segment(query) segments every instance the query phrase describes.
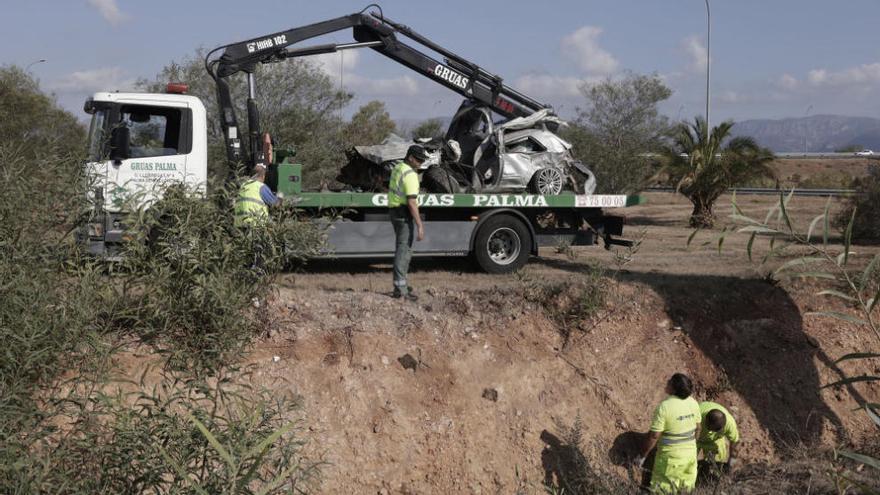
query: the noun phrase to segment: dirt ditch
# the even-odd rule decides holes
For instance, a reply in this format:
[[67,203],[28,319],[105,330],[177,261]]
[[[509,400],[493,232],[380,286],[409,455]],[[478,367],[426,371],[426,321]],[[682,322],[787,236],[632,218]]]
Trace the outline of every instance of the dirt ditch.
[[[816,304],[809,292],[791,294],[766,282],[727,276],[656,275],[630,272],[609,283],[605,308],[579,322],[564,350],[559,323],[547,309],[565,296],[542,302],[528,296],[529,280],[506,279],[494,287],[468,289],[428,287],[417,304],[400,303],[380,292],[363,289],[314,290],[304,279],[280,291],[271,306],[278,331],[258,344],[251,358],[260,382],[300,396],[312,447],[328,461],[323,488],[328,493],[357,487],[360,493],[510,493],[522,488],[528,493],[569,474],[560,471],[559,458],[577,454],[597,469],[627,477],[620,452],[633,432],[646,430],[653,406],[662,399],[663,382],[672,372],[683,371],[694,377],[700,397],[729,405],[745,437],[739,456],[745,463],[776,462],[794,445],[825,446],[863,442],[871,427],[846,391],[818,388],[839,376],[829,364],[857,341],[841,335],[835,327],[803,322],[803,305]],[[574,269],[554,282],[576,286],[581,275]],[[565,443],[574,428],[580,438],[578,446]],[[876,387],[862,390],[875,402],[880,395]]]

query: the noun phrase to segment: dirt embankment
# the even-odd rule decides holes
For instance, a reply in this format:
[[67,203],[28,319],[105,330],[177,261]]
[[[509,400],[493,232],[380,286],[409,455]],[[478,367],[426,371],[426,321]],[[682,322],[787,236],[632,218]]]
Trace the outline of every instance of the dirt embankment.
[[[826,322],[805,322],[801,315],[817,302],[807,289],[791,294],[764,281],[723,275],[705,276],[630,272],[609,283],[607,306],[591,319],[569,321],[573,336],[564,350],[558,320],[549,319],[547,308],[567,300],[565,295],[542,303],[528,301],[531,288],[550,279],[574,285],[584,276],[585,265],[555,256],[536,263],[519,276],[493,277],[425,268],[413,277],[424,290],[418,304],[404,304],[365,286],[386,278],[384,271],[347,274],[332,268],[288,279],[271,305],[277,332],[258,343],[250,360],[257,366],[259,382],[302,396],[303,416],[313,450],[328,460],[322,491],[330,493],[487,493],[540,492],[545,482],[552,484],[567,476],[566,465],[589,465],[625,478],[631,474],[619,466],[621,449],[632,441],[634,431],[644,431],[668,375],[680,370],[695,378],[699,397],[729,405],[745,438],[739,457],[746,463],[775,462],[794,445],[829,446],[862,441],[871,431],[865,415],[850,411],[857,405],[845,391],[818,388],[840,376],[829,365],[835,357],[853,350],[859,339]],[[878,388],[864,388],[872,401],[880,398]]]

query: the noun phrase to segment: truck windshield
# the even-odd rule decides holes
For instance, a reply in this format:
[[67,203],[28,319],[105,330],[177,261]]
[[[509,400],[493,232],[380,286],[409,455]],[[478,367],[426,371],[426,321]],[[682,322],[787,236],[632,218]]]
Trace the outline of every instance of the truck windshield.
[[94,162],[102,161],[105,153],[107,138],[107,119],[108,109],[96,109],[92,116],[89,132],[88,141],[88,160]]

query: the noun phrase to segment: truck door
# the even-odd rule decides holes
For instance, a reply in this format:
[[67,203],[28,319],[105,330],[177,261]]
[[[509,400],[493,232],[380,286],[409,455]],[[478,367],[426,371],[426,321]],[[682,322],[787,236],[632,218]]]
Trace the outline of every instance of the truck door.
[[107,165],[107,184],[105,193],[106,207],[109,211],[118,211],[128,202],[132,201],[138,205],[148,204],[161,196],[161,190],[171,184],[185,182],[187,166],[187,154],[192,150],[191,109],[178,107],[121,104],[119,108],[119,121],[115,125],[128,127],[129,133],[129,157]]

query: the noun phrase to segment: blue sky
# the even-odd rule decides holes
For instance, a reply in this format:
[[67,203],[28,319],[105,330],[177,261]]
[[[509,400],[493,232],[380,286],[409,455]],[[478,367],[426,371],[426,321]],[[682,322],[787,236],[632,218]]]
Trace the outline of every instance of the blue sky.
[[[690,117],[705,110],[706,14],[704,0],[661,0],[459,1],[390,1],[380,2],[387,17],[410,26],[434,41],[504,77],[514,87],[554,106],[567,117],[583,102],[578,87],[627,71],[659,74],[675,92],[662,109],[672,117]],[[40,58],[48,61],[30,66],[31,72],[70,110],[80,115],[82,102],[91,91],[126,89],[139,77],[153,77],[166,63],[193,53],[197,49],[254,37],[358,11],[368,3],[339,0],[312,1],[266,0],[259,2],[174,0],[32,0],[25,2],[5,1],[0,36],[0,63],[27,66]],[[712,0],[712,119],[778,118],[822,114],[840,114],[880,117],[880,46],[877,28],[880,17],[880,0]],[[337,83],[358,95],[349,112],[372,98],[385,101],[393,117],[413,119],[451,115],[461,98],[371,51],[347,52],[343,64],[339,55],[325,56],[319,61]],[[340,42],[351,41],[350,33],[341,32],[330,39]]]

